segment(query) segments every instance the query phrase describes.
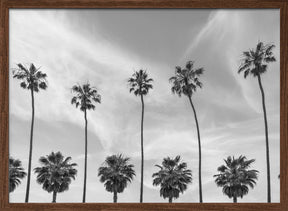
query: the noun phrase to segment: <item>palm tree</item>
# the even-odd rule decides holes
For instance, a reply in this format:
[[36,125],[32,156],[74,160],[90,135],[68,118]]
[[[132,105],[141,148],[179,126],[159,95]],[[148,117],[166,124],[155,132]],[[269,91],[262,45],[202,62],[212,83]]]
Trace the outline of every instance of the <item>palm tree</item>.
[[117,193],[122,193],[127,186],[128,182],[130,182],[130,184],[133,179],[133,176],[135,176],[134,165],[130,164],[127,162],[131,159],[127,157],[123,157],[121,153],[120,155],[116,155],[108,156],[105,161],[103,165],[99,168],[98,173],[99,178],[100,176],[100,181],[105,184],[104,185],[107,191],[113,193],[113,202],[116,203],[117,201]]
[[135,96],[140,96],[141,98],[142,107],[141,124],[141,177],[140,196],[140,203],[144,202],[143,201],[143,180],[144,162],[144,158],[143,139],[143,132],[144,112],[144,102],[143,95],[144,97],[147,93],[148,95],[149,90],[153,88],[152,84],[153,80],[152,78],[148,78],[148,74],[144,70],[140,69],[140,70],[135,72],[132,76],[132,77],[128,79],[128,82],[130,86],[130,92],[134,92]]
[[9,193],[14,191],[15,190],[17,186],[21,184],[21,181],[27,174],[22,166],[22,164],[20,160],[18,159],[13,159],[11,156],[9,159]]
[[248,194],[249,188],[254,188],[254,185],[256,185],[256,181],[258,177],[257,175],[258,171],[256,170],[246,170],[251,167],[250,166],[255,160],[256,159],[249,160],[244,156],[241,155],[240,157],[235,159],[234,157],[229,156],[226,160],[224,159],[226,165],[221,165],[223,166],[218,167],[219,174],[215,175],[214,175],[217,186],[222,187],[223,187],[223,193],[229,197],[229,198],[233,198],[233,202],[237,204],[237,198],[239,197],[243,198],[244,195]]
[[85,126],[85,156],[84,177],[83,198],[83,203],[85,203],[86,199],[86,189],[87,169],[87,127],[88,123],[87,118],[87,110],[94,110],[95,108],[94,102],[95,103],[101,103],[101,97],[98,93],[97,89],[95,87],[91,87],[89,83],[87,82],[88,83],[81,85],[83,86],[78,85],[74,85],[72,88],[72,92],[75,93],[75,97],[74,95],[71,101],[71,105],[75,104],[76,108],[80,107],[80,110],[84,112]]
[[24,67],[23,65],[19,63],[17,68],[13,71],[13,78],[19,79],[21,81],[20,85],[23,89],[27,89],[30,90],[32,102],[32,119],[31,123],[30,140],[29,156],[28,169],[27,185],[26,190],[25,202],[27,203],[29,200],[30,181],[31,171],[32,152],[33,142],[33,138],[34,118],[34,114],[35,110],[34,105],[34,92],[39,92],[40,88],[41,89],[45,90],[47,87],[47,81],[46,79],[47,75],[39,70],[41,68],[37,68],[32,64],[31,63],[29,68]]
[[55,153],[53,151],[51,154],[44,156],[40,157],[39,161],[42,167],[38,167],[34,169],[34,172],[39,175],[37,175],[37,182],[43,186],[41,187],[49,193],[53,192],[53,198],[52,203],[56,203],[57,192],[58,193],[60,193],[68,190],[70,185],[72,181],[73,178],[74,181],[77,173],[77,171],[74,167],[78,165],[75,163],[70,163],[71,159],[71,157],[69,157],[65,158],[60,151]]
[[156,186],[160,185],[160,194],[164,199],[167,198],[169,199],[169,203],[172,203],[173,198],[177,199],[179,196],[179,194],[184,192],[187,188],[188,184],[192,182],[192,175],[191,170],[187,169],[187,164],[184,162],[180,163],[180,156],[176,156],[173,160],[169,157],[163,159],[162,166],[158,165],[155,165],[160,168],[160,170],[152,175],[153,179],[153,185]]
[[257,77],[262,97],[262,104],[264,117],[265,133],[266,151],[267,173],[267,200],[269,204],[271,201],[271,196],[270,173],[270,167],[269,150],[268,131],[268,127],[266,111],[265,100],[265,96],[261,80],[261,74],[265,73],[267,71],[268,67],[268,63],[277,61],[276,60],[272,51],[275,46],[270,44],[265,45],[261,42],[258,42],[256,49],[252,49],[243,52],[243,58],[241,62],[241,64],[238,70],[238,73],[244,72],[244,78],[245,78],[249,75],[254,75],[252,76]]
[[183,94],[188,97],[191,106],[193,111],[196,124],[198,140],[199,160],[199,197],[200,203],[202,203],[203,202],[202,197],[202,189],[201,168],[201,146],[200,133],[198,121],[195,108],[192,101],[192,96],[196,91],[197,87],[202,87],[202,83],[199,81],[199,77],[203,74],[204,70],[203,68],[194,68],[194,62],[189,60],[186,64],[186,68],[182,69],[181,67],[177,66],[176,65],[175,75],[169,79],[170,83],[172,83],[173,84],[171,89],[173,94],[178,94],[179,98]]

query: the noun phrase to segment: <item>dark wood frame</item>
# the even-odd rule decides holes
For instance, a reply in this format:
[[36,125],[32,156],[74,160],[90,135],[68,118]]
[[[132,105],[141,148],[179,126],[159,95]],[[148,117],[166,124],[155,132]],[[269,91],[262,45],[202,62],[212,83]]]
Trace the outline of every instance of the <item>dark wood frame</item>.
[[[1,67],[0,76],[0,161],[0,210],[84,210],[175,210],[182,211],[186,210],[209,211],[214,211],[218,210],[225,211],[249,211],[253,210],[266,211],[284,211],[288,210],[288,151],[287,147],[288,143],[288,127],[287,123],[288,115],[288,49],[288,0],[0,0],[0,11],[1,18],[0,35],[1,39],[0,46],[0,63]],[[9,66],[8,62],[9,48],[9,8],[276,8],[280,9],[280,67],[281,71],[280,76],[280,141],[281,147],[280,151],[281,161],[280,165],[281,185],[281,192],[280,203],[240,203],[236,204],[228,203],[175,203],[171,204],[163,203],[122,203],[118,204],[106,203],[61,203],[57,204],[45,203],[9,203],[8,178],[8,173],[9,117]]]

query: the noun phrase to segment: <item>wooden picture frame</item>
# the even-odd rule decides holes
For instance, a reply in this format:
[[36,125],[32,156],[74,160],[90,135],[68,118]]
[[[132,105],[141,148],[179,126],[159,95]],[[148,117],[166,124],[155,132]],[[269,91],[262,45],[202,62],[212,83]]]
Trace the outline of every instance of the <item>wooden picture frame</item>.
[[[287,133],[288,131],[288,42],[288,0],[188,0],[114,0],[110,1],[102,0],[1,0],[1,8],[0,13],[1,17],[0,36],[1,34],[0,63],[1,64],[0,79],[0,145],[0,210],[169,210],[222,211],[226,210],[233,211],[248,211],[257,210],[261,211],[265,210],[282,211],[288,210],[288,137]],[[238,9],[245,8],[280,9],[280,15],[280,84],[280,142],[281,146],[280,150],[281,156],[280,170],[281,180],[281,190],[280,203],[240,203],[236,204],[228,203],[175,203],[171,204],[163,203],[121,203],[117,204],[107,203],[61,203],[57,204],[45,203],[9,203],[8,169],[9,123],[9,60],[9,9],[14,8],[132,8],[218,8],[229,9],[236,8]]]

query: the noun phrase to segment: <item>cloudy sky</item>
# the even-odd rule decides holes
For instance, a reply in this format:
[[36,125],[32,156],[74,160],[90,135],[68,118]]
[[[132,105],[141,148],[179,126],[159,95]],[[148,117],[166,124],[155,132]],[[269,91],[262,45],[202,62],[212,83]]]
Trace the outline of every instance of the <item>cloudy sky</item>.
[[[245,155],[249,159],[257,159],[253,167],[260,171],[257,186],[238,202],[266,202],[266,165],[264,127],[260,90],[256,78],[245,78],[237,73],[242,51],[254,48],[259,40],[276,44],[275,55],[278,60],[269,66],[269,70],[263,77],[268,117],[271,164],[272,202],[279,202],[280,195],[279,172],[280,109],[279,102],[280,88],[279,41],[280,35],[279,10],[147,10],[90,10],[28,10],[12,9],[10,13],[10,37],[9,56],[10,68],[15,68],[17,63],[29,64],[33,63],[48,75],[48,89],[35,94],[35,107],[36,105],[32,168],[39,166],[38,157],[60,150],[65,156],[71,156],[74,162],[78,163],[78,172],[77,179],[73,181],[68,192],[57,195],[57,202],[81,202],[82,198],[84,159],[84,123],[83,112],[71,105],[71,88],[74,84],[89,82],[97,88],[102,97],[102,103],[96,106],[96,110],[88,113],[88,155],[87,202],[112,202],[112,194],[107,192],[97,176],[97,170],[107,156],[118,153],[131,157],[131,161],[135,166],[137,176],[124,192],[118,196],[118,202],[139,202],[140,182],[140,135],[141,103],[140,98],[129,93],[127,80],[135,70],[145,69],[154,80],[154,88],[145,98],[144,147],[145,156],[144,189],[144,202],[166,202],[159,196],[159,187],[152,187],[152,174],[158,169],[153,165],[161,163],[163,157],[181,155],[183,161],[187,163],[193,174],[193,182],[188,189],[176,202],[198,202],[198,150],[196,129],[192,111],[187,98],[172,95],[168,80],[174,73],[176,65],[183,66],[189,60],[195,60],[195,67],[202,67],[206,70],[201,78],[204,85],[193,97],[198,117],[202,141],[202,168],[203,198],[204,202],[232,202],[215,184],[213,175],[217,173],[217,167],[223,164],[223,159],[230,155]],[[18,81],[10,75],[10,140],[10,155],[21,160],[25,169],[28,168],[29,141],[31,117],[31,100],[29,92],[20,88]],[[31,179],[30,202],[51,202],[53,196],[42,189],[35,181],[34,172]],[[19,187],[10,195],[10,202],[24,202],[26,183],[25,178]]]

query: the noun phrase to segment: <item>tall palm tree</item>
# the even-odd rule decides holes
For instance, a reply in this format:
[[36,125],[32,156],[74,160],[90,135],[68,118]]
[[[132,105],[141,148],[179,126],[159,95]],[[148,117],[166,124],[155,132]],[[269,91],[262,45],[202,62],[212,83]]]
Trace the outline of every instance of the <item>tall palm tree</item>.
[[19,79],[21,81],[20,85],[23,89],[27,89],[30,90],[32,102],[32,117],[30,135],[30,142],[29,155],[28,170],[27,185],[26,189],[25,202],[27,203],[29,200],[30,183],[31,169],[32,156],[33,140],[34,117],[35,108],[34,107],[34,92],[38,93],[40,89],[46,90],[47,86],[47,81],[46,79],[47,75],[39,70],[41,68],[37,68],[32,64],[31,63],[29,68],[27,68],[23,65],[19,63],[17,68],[13,71],[13,78]]
[[117,193],[122,193],[127,186],[129,181],[130,182],[130,184],[133,179],[133,176],[135,176],[134,165],[128,163],[130,159],[131,158],[125,157],[121,154],[120,155],[116,155],[108,156],[105,161],[103,165],[99,168],[98,173],[99,178],[100,176],[100,181],[103,183],[107,191],[113,193],[113,202],[116,203],[117,201]]
[[34,172],[39,175],[37,175],[37,182],[43,186],[41,187],[49,193],[53,192],[53,196],[52,203],[56,203],[57,192],[58,193],[60,193],[68,190],[70,185],[72,181],[73,178],[74,181],[77,173],[77,171],[74,167],[78,165],[75,163],[70,163],[71,159],[71,157],[69,157],[65,158],[60,151],[55,153],[53,151],[52,153],[46,156],[44,156],[40,157],[39,161],[42,167],[38,167],[34,169]]
[[255,160],[253,159],[248,161],[246,157],[241,155],[240,157],[235,159],[234,157],[229,156],[226,160],[224,159],[226,165],[221,165],[223,166],[218,167],[219,174],[215,175],[214,175],[217,186],[222,187],[223,187],[223,193],[229,197],[229,198],[233,198],[233,202],[237,204],[237,198],[239,197],[243,198],[244,195],[248,194],[249,188],[254,188],[254,185],[256,185],[256,182],[258,175],[257,176],[258,171],[256,170],[246,170],[251,167],[250,166]]
[[21,181],[27,174],[22,166],[22,164],[20,160],[18,159],[14,159],[11,157],[9,157],[9,192],[13,192],[16,188],[17,186],[21,184]]
[[269,150],[268,131],[268,127],[266,111],[265,100],[265,96],[262,84],[261,78],[261,74],[265,73],[266,72],[268,68],[268,64],[271,62],[275,62],[276,60],[274,56],[272,51],[275,46],[275,45],[270,44],[266,44],[266,45],[261,42],[258,42],[256,49],[252,49],[243,52],[243,58],[241,62],[241,64],[238,70],[238,73],[244,72],[244,78],[245,78],[249,75],[251,75],[257,78],[262,97],[262,104],[264,117],[265,133],[266,154],[267,172],[267,200],[269,204],[271,201],[271,194],[270,173],[270,167]]
[[140,70],[135,72],[132,76],[132,77],[128,79],[128,82],[130,86],[130,92],[134,92],[135,96],[140,96],[142,105],[141,125],[141,177],[140,196],[140,203],[144,202],[143,201],[143,180],[144,162],[144,158],[143,139],[143,132],[144,112],[144,101],[143,97],[148,94],[149,90],[153,88],[152,84],[153,80],[152,78],[148,78],[148,74],[144,70],[140,69]]
[[169,203],[172,203],[173,198],[177,199],[179,196],[179,194],[184,192],[187,188],[188,184],[192,182],[192,175],[191,170],[187,169],[187,164],[184,162],[180,163],[180,156],[177,156],[173,159],[169,157],[163,159],[162,166],[158,165],[155,165],[160,168],[160,170],[152,175],[153,179],[153,185],[156,186],[160,185],[160,194],[164,199],[167,198],[169,199]]
[[86,199],[86,189],[87,169],[87,127],[88,123],[87,118],[87,110],[94,110],[95,108],[94,102],[95,103],[101,103],[101,97],[98,93],[97,89],[95,87],[91,87],[89,83],[87,81],[87,83],[82,85],[82,86],[77,84],[72,87],[72,92],[76,95],[72,97],[71,104],[75,104],[76,108],[80,107],[80,110],[84,112],[85,126],[85,157],[84,174],[84,178],[83,197],[83,203],[85,203]]
[[173,94],[178,94],[179,98],[183,94],[188,97],[191,106],[193,111],[196,124],[198,140],[199,160],[199,173],[198,171],[199,177],[199,200],[201,204],[203,202],[202,197],[202,188],[201,167],[201,148],[200,131],[197,117],[196,112],[194,105],[192,101],[192,96],[196,91],[197,87],[201,88],[203,84],[199,81],[199,77],[203,74],[204,70],[203,68],[194,68],[194,62],[192,61],[188,61],[185,68],[183,69],[177,65],[175,71],[175,76],[174,76],[169,79],[170,83],[172,83],[172,87],[171,89]]

